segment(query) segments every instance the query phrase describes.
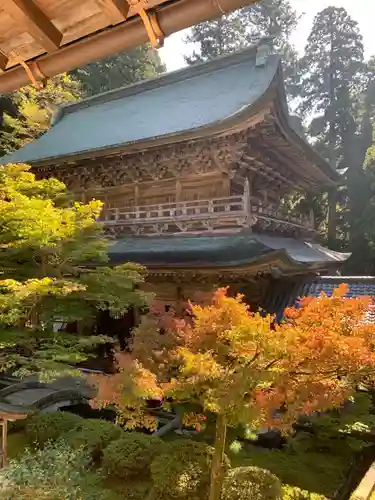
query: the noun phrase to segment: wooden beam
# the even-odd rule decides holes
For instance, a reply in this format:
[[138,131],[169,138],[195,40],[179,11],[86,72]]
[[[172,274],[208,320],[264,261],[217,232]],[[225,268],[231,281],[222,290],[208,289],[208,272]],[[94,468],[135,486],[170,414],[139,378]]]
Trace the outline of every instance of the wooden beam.
[[100,7],[112,24],[115,25],[125,21],[129,13],[130,5],[127,0],[96,0],[96,2]]
[[35,40],[39,42],[44,49],[48,52],[53,52],[59,48],[63,35],[52,23],[48,18],[32,0],[7,0],[2,2],[2,6],[5,12],[6,12],[25,28]]
[[7,56],[0,50],[0,71],[5,71],[8,61],[9,60]]

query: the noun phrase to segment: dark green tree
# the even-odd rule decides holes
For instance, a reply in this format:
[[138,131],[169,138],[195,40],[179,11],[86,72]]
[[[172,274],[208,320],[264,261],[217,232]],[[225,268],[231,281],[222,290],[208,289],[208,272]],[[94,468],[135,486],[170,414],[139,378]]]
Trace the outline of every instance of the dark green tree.
[[84,91],[87,96],[93,95],[107,91],[145,79],[152,77],[166,70],[157,52],[152,49],[149,45],[143,45],[126,52],[111,56],[103,60],[91,63],[84,67],[73,71],[70,74],[81,83]]
[[327,7],[316,16],[303,56],[299,63],[299,74],[300,100],[298,111],[309,122],[308,133],[318,151],[329,161],[333,168],[347,168],[346,187],[332,189],[328,197],[328,213],[327,234],[328,244],[334,248],[342,248],[342,240],[352,240],[355,229],[353,223],[348,216],[348,209],[353,216],[353,208],[349,205],[357,188],[350,184],[350,178],[355,174],[355,183],[361,182],[361,168],[364,156],[360,159],[358,143],[361,115],[358,103],[365,88],[365,80],[366,68],[362,40],[357,23],[352,19],[343,8]]
[[297,54],[289,42],[290,36],[297,24],[297,15],[288,0],[264,0],[251,6],[245,7],[214,20],[201,23],[193,27],[190,33],[185,39],[186,43],[193,43],[198,46],[191,56],[186,56],[187,64],[210,60],[221,55],[233,53],[246,47],[263,37],[272,37],[274,50],[282,55],[286,83],[291,93],[294,85],[294,76],[296,72]]

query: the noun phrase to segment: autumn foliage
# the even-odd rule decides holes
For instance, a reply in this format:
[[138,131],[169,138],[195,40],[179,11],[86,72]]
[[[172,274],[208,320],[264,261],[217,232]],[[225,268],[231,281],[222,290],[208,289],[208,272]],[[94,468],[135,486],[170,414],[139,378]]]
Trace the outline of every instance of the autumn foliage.
[[[211,304],[206,306],[192,305],[188,319],[177,318],[171,313],[166,314],[160,309],[153,309],[135,332],[131,356],[120,358],[121,368],[117,375],[99,380],[99,402],[108,401],[115,402],[122,410],[130,428],[136,424],[153,425],[144,403],[147,399],[159,399],[164,402],[195,404],[196,412],[185,415],[186,421],[200,425],[206,413],[217,414],[216,444],[217,458],[215,468],[219,467],[225,443],[226,425],[248,424],[255,428],[270,426],[286,429],[301,415],[340,406],[355,390],[358,384],[371,377],[375,366],[373,347],[375,335],[375,325],[364,322],[365,315],[371,304],[371,298],[345,298],[348,288],[344,285],[335,290],[332,297],[303,298],[297,307],[286,309],[283,323],[275,324],[271,316],[250,312],[242,297],[229,297],[226,289],[220,289],[215,293]],[[217,470],[211,482],[216,483]]]
[[[285,309],[285,321],[275,326],[272,317],[250,312],[241,296],[234,298],[228,296],[225,288],[215,292],[211,306],[191,305],[191,320],[180,319],[156,309],[143,319],[141,326],[135,330],[131,356],[120,356],[120,374],[100,379],[98,401],[115,403],[124,410],[143,407],[144,399],[158,399],[197,403],[202,411],[226,415],[228,423],[253,423],[255,427],[267,425],[282,427],[290,425],[299,415],[340,405],[353,391],[357,383],[370,376],[375,364],[373,349],[375,325],[362,322],[371,303],[371,298],[344,298],[347,290],[345,284],[336,289],[332,297],[322,296],[318,299],[309,297],[302,299],[298,307]],[[134,410],[128,414],[134,422]]]

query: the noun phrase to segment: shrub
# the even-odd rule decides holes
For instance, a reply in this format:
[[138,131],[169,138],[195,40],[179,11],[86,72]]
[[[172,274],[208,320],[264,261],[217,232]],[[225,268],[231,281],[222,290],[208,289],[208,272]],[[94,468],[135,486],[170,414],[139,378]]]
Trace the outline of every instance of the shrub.
[[221,500],[276,500],[282,498],[282,487],[279,479],[268,470],[255,467],[238,467],[228,471],[224,479]]
[[71,413],[56,411],[58,412],[44,413],[38,413],[27,419],[25,430],[28,442],[31,444],[35,443],[41,447],[45,445],[47,441],[55,441],[73,429],[79,427],[84,421],[82,418]]
[[82,447],[88,450],[94,460],[98,460],[101,456],[104,449],[112,442],[120,438],[124,432],[120,427],[105,420],[91,419],[83,420],[83,425],[79,428],[74,429],[64,438],[73,449],[76,449]]
[[284,450],[268,450],[253,446],[249,445],[238,453],[234,453],[230,455],[232,461],[234,466],[253,466],[269,470],[279,478],[283,484],[292,484],[304,490],[313,491],[330,498],[341,485],[350,464],[355,458],[354,454],[340,456],[321,453],[294,453]]
[[283,500],[326,500],[326,497],[317,493],[307,491],[293,486],[287,485],[283,485],[282,489],[283,491]]
[[[197,499],[201,500],[206,498],[208,494],[208,490],[210,474],[210,468],[212,460],[213,448],[202,443],[186,440],[181,440],[165,444],[161,454],[152,461],[151,468],[151,473],[153,481],[156,498],[179,498],[193,500]],[[229,461],[226,457],[225,464],[225,469],[229,468]]]
[[85,498],[83,491],[85,484],[86,476],[90,462],[90,458],[84,450],[73,450],[65,443],[61,441],[56,443],[49,443],[41,450],[37,450],[35,454],[28,450],[17,460],[10,461],[9,465],[3,472],[2,482],[3,490],[0,486],[0,496],[2,500],[47,500],[63,500],[67,498]]
[[150,465],[154,458],[160,453],[163,443],[158,437],[143,434],[136,432],[127,432],[120,439],[112,442],[103,452],[103,466],[109,473],[122,478],[130,478],[133,476],[148,475],[150,471]]

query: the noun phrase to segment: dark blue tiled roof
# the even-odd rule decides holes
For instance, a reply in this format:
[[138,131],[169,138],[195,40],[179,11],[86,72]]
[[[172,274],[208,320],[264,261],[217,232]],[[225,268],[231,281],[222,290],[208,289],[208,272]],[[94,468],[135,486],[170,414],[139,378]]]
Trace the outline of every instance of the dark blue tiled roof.
[[367,276],[352,276],[348,277],[344,276],[332,276],[324,277],[324,276],[309,284],[304,284],[299,293],[299,296],[312,296],[317,297],[323,292],[329,296],[332,295],[334,289],[338,287],[339,285],[344,283],[348,285],[349,289],[346,297],[368,296],[375,297],[375,277]]

